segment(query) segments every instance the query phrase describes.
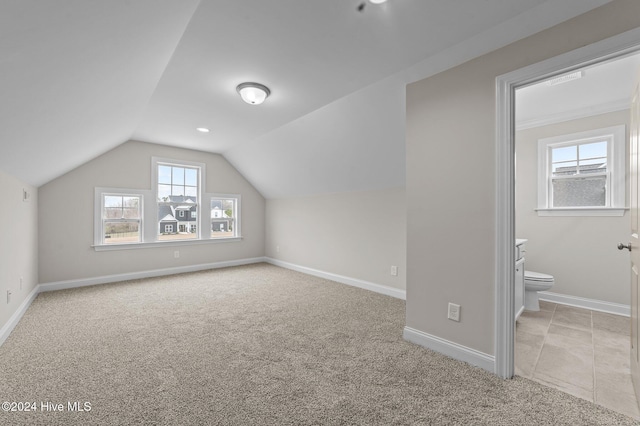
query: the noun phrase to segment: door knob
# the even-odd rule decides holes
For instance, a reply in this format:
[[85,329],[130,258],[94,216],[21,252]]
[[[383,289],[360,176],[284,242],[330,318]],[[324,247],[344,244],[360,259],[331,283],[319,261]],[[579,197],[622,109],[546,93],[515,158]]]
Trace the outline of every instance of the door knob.
[[622,243],[619,243],[617,247],[619,250],[628,249],[630,252],[631,250],[631,243],[626,244],[626,245]]

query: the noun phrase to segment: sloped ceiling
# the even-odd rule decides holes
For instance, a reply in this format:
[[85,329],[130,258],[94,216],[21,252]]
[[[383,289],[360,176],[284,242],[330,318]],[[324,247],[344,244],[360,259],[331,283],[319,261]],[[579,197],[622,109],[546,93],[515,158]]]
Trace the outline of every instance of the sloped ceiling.
[[[561,22],[607,2],[602,0],[460,0],[456,1],[390,0],[381,6],[367,3],[362,13],[355,10],[362,0],[48,0],[5,0],[0,6],[0,64],[2,69],[0,115],[0,169],[37,187],[130,139],[221,153],[268,198],[404,186],[404,87],[407,82],[424,77]],[[257,81],[270,87],[272,95],[261,107],[242,104],[234,88],[243,81]],[[195,127],[210,127],[208,135],[197,132]]]

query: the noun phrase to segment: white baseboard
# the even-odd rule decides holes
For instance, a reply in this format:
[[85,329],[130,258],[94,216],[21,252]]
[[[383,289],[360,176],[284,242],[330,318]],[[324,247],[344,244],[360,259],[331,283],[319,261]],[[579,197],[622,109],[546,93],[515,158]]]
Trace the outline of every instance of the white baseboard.
[[466,362],[472,365],[477,366],[491,373],[495,373],[495,357],[450,341],[440,338],[410,327],[404,327],[403,338],[408,341],[443,354],[455,359]]
[[364,289],[396,298],[406,300],[406,291],[404,290],[373,283],[328,272],[318,270],[298,265],[267,257],[265,260],[268,263],[285,268],[337,282]]
[[239,266],[256,263],[265,262],[267,258],[261,257],[252,258],[186,266],[159,269],[128,273],[103,276],[81,279],[62,281],[40,284],[40,292],[53,291],[94,285],[132,280],[136,279],[149,278],[191,272],[235,266]]
[[37,285],[25,299],[17,310],[8,321],[0,330],[0,346],[3,344],[25,313],[28,308],[39,293],[109,283],[145,278],[170,275],[182,273],[236,266],[265,262],[267,258],[261,257],[251,258],[179,267],[158,269],[154,270],[112,275],[90,278],[46,283]]
[[28,294],[19,307],[4,326],[0,330],[0,346],[2,345],[19,322],[22,317],[28,308],[35,299],[39,292],[39,287],[37,284],[32,291]]
[[618,315],[629,317],[630,315],[630,306],[628,305],[614,303],[579,297],[560,294],[551,292],[542,291],[538,293],[539,295],[539,299],[542,300],[556,303],[566,305],[597,311]]

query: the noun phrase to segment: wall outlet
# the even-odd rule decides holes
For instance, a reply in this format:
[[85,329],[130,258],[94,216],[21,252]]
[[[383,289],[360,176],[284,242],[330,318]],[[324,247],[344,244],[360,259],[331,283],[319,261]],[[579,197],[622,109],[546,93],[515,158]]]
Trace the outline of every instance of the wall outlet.
[[174,250],[174,258],[176,259],[180,258],[180,252],[176,250],[175,252]]
[[24,202],[28,202],[30,198],[30,193],[25,189],[23,189],[23,200]]
[[7,300],[7,304],[11,303],[10,302],[12,292],[9,290],[7,290],[7,297],[6,295]]
[[21,275],[20,280],[20,290],[22,290],[23,286],[23,278]]
[[398,274],[398,267],[396,266],[391,266],[391,268],[390,270],[391,276],[397,276]]
[[276,252],[279,253],[280,252],[280,248],[278,244],[276,247]]
[[448,319],[459,322],[460,320],[460,316],[461,306],[457,304],[452,303],[448,303]]

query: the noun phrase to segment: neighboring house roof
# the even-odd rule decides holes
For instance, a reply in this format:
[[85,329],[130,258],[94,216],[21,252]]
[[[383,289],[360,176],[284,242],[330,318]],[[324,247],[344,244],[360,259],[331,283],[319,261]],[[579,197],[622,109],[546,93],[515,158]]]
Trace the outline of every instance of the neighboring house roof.
[[171,214],[167,215],[159,221],[161,222],[168,221],[172,221],[177,222],[177,220]]
[[182,203],[195,204],[197,197],[189,196],[182,196],[170,195],[172,196],[168,196],[166,201],[164,202],[177,203]]
[[[580,174],[587,174],[592,173],[605,172],[607,164],[608,163],[604,162],[600,163],[588,165],[580,165]],[[577,166],[566,166],[564,167],[558,167],[555,171],[555,175],[575,175],[577,170]]]

